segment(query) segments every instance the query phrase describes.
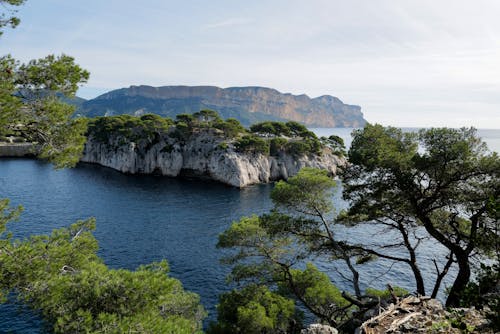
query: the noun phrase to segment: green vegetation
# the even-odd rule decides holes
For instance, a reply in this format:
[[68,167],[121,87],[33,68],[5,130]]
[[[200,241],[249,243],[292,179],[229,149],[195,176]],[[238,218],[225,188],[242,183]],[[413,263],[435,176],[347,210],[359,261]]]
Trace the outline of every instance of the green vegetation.
[[235,147],[238,152],[247,152],[258,153],[266,155],[269,155],[269,142],[257,136],[253,135],[245,135],[238,139],[235,143]]
[[9,234],[5,234],[6,223],[19,215],[21,208],[11,209],[8,200],[0,200],[0,294],[5,302],[10,293],[14,293],[22,301],[33,308],[41,311],[45,318],[53,324],[55,333],[123,333],[127,332],[156,333],[195,333],[201,331],[201,321],[205,315],[197,295],[184,291],[179,281],[168,277],[168,264],[164,261],[140,267],[135,271],[108,269],[96,255],[98,248],[97,242],[91,233],[95,226],[93,219],[77,222],[69,227],[55,230],[49,235],[33,236],[25,240],[13,240]]
[[[462,295],[471,277],[471,263],[480,261],[482,257],[492,257],[498,262],[500,239],[498,232],[498,214],[489,207],[498,206],[500,186],[500,160],[497,154],[488,152],[485,144],[477,137],[474,129],[425,129],[416,134],[404,133],[399,129],[377,125],[367,125],[364,129],[355,131],[354,138],[349,154],[349,159],[352,164],[343,177],[344,197],[352,203],[345,217],[351,224],[368,220],[376,224],[382,224],[400,235],[400,246],[407,251],[409,257],[404,259],[392,259],[407,263],[414,274],[417,290],[422,295],[427,294],[415,254],[419,241],[411,237],[417,229],[445,247],[450,252],[445,259],[433,259],[442,262],[430,296],[436,296],[442,281],[452,264],[457,264],[458,272],[447,298],[447,306],[458,306]],[[388,258],[385,254],[372,251],[371,254]],[[422,151],[417,149],[420,144]]]
[[153,141],[158,136],[168,131],[173,124],[173,121],[167,118],[152,114],[147,114],[140,117],[138,117],[127,115],[123,115],[108,117],[98,117],[89,121],[88,132],[90,134],[99,141],[104,143],[108,143],[109,138],[118,137],[122,137],[122,139],[133,142],[142,141]]
[[247,131],[236,118],[229,118],[225,120],[226,121],[220,120],[218,121],[213,124],[214,127],[223,131],[225,137],[228,138],[235,138],[242,134],[246,133]]
[[342,138],[336,135],[332,135],[327,138],[328,137],[321,137],[320,140],[322,144],[330,148],[334,153],[335,154],[341,156],[345,156],[346,154],[346,149],[344,141]]
[[491,265],[480,264],[479,268],[477,271],[477,276],[473,281],[469,282],[460,297],[460,307],[469,307],[473,306],[479,309],[487,309],[487,315],[492,323],[492,327],[496,332],[500,332],[500,291],[498,291],[498,285],[500,281],[500,263],[497,262]]
[[277,155],[281,152],[285,152],[297,156],[313,153],[314,154],[320,154],[325,145],[320,141],[314,133],[310,131],[303,125],[299,123],[291,121],[287,123],[268,121],[255,124],[250,127],[250,131],[258,136],[265,138],[269,141],[269,151],[271,155]]
[[[241,284],[252,284],[256,282],[263,284],[269,284],[269,288],[276,287],[274,293],[292,297],[303,305],[320,320],[335,326],[348,320],[353,310],[352,305],[332,283],[327,275],[321,272],[313,265],[304,261],[312,255],[328,254],[332,259],[350,260],[342,246],[334,237],[332,230],[332,223],[327,221],[327,216],[332,213],[331,192],[335,182],[328,177],[326,171],[304,168],[295,176],[277,183],[271,194],[275,207],[269,214],[258,216],[244,217],[219,236],[218,247],[235,249],[234,255],[225,259],[226,263],[234,265],[230,279]],[[269,333],[280,333],[277,331],[269,331]]]
[[[235,250],[224,262],[233,266],[230,279],[244,286],[257,283],[266,286],[275,293],[296,300],[322,321],[348,332],[365,312],[378,304],[379,300],[406,294],[405,290],[398,288],[382,291],[371,288],[361,289],[363,280],[357,268],[368,262],[383,259],[406,264],[414,275],[416,291],[424,296],[427,292],[420,268],[422,261],[429,261],[437,269],[430,296],[435,297],[441,287],[441,283],[453,264],[459,271],[449,291],[447,302],[449,306],[463,305],[490,306],[494,327],[498,322],[498,295],[499,273],[498,269],[500,238],[498,231],[498,203],[500,160],[496,153],[490,153],[472,129],[427,129],[416,134],[404,133],[397,129],[368,124],[364,129],[355,131],[353,144],[349,152],[351,165],[343,174],[344,196],[351,204],[348,210],[337,216],[333,213],[332,188],[336,184],[323,171],[304,168],[295,176],[277,183],[271,194],[274,206],[270,213],[241,219],[220,235],[218,246]],[[362,245],[349,239],[349,232],[344,239],[336,236],[336,224],[350,227],[363,224],[375,231],[382,228],[394,238]],[[352,293],[345,291],[341,293],[327,275],[305,260],[315,256],[331,259],[331,267],[352,283]],[[428,259],[417,258],[416,254],[422,238],[431,239],[447,248],[450,254],[439,257],[433,253]],[[480,263],[486,258],[494,262],[494,266],[484,267],[476,282],[470,282],[472,264]],[[335,138],[330,138],[333,145],[342,146],[342,142]],[[276,141],[272,146],[279,147],[280,143]],[[416,150],[420,144],[423,150]]]
[[[297,156],[308,154],[320,154],[325,146],[315,135],[302,125],[295,122],[282,123],[278,122],[267,122],[256,124],[249,133],[234,117],[223,121],[216,112],[211,110],[203,110],[197,113],[177,115],[175,121],[155,115],[150,114],[139,117],[128,115],[123,115],[107,117],[98,117],[89,121],[88,134],[103,143],[122,145],[128,142],[157,143],[164,134],[181,141],[186,141],[192,136],[198,134],[202,131],[212,131],[214,135],[225,140],[217,146],[226,150],[233,145],[237,152],[253,153],[276,156],[283,152]],[[269,137],[262,130],[272,126],[274,135]],[[110,142],[110,138],[119,140]],[[289,136],[280,137],[285,134]]]
[[[55,230],[49,235],[32,236],[23,240],[14,240],[6,228],[7,223],[16,219],[22,211],[22,207],[10,208],[8,199],[0,199],[0,302],[6,302],[15,297],[27,305],[40,312],[53,328],[54,333],[201,333],[201,321],[206,316],[196,294],[184,291],[180,282],[168,276],[168,264],[164,261],[140,267],[135,271],[109,269],[96,254],[98,249],[97,241],[92,234],[95,224],[93,219],[77,222],[69,227]],[[41,145],[40,157],[49,159],[56,167],[71,167],[79,160],[85,140],[86,120],[71,118],[74,108],[62,102],[62,98],[73,96],[79,85],[88,79],[89,74],[74,63],[73,58],[63,55],[59,57],[51,56],[21,64],[9,56],[0,57],[0,137],[13,136]],[[125,131],[129,136],[137,136],[135,123],[140,122],[141,135],[163,131],[170,123],[156,116],[146,115],[139,119],[131,118],[98,119],[91,122],[93,129],[97,129],[101,137],[106,130]],[[7,25],[14,27],[19,21],[15,18],[0,14],[0,29]],[[21,5],[23,0],[1,0],[0,5]]]
[[258,133],[263,135],[276,136],[291,136],[292,134],[289,127],[285,123],[281,122],[271,121],[265,121],[267,122],[262,122],[254,124],[249,128],[252,133]]
[[14,29],[20,22],[19,18],[15,16],[16,11],[17,13],[16,7],[22,5],[26,0],[0,0],[0,4],[4,9],[7,13],[0,13],[0,37],[3,33],[2,29],[7,26],[9,26]]
[[37,143],[41,146],[40,157],[45,158],[54,163],[56,167],[66,167],[75,165],[82,151],[85,140],[86,121],[81,119],[72,119],[71,117],[74,112],[74,107],[62,102],[59,96],[73,97],[79,84],[86,82],[90,74],[75,64],[73,58],[65,55],[57,57],[51,55],[41,59],[33,60],[26,64],[21,64],[8,55],[0,58],[0,106],[2,110],[0,117],[0,135],[21,137],[30,142]]
[[277,138],[272,138],[269,140],[270,150],[270,155],[275,156],[276,156],[281,152],[285,152],[287,148],[288,140],[285,138],[279,137],[275,137]]
[[300,333],[301,325],[301,314],[296,311],[294,301],[272,292],[266,286],[251,284],[240,290],[234,290],[220,296],[220,303],[217,307],[218,317],[218,323],[212,323],[208,331],[209,334],[239,334],[282,333]]
[[[82,120],[74,120],[70,118],[75,108],[61,101],[61,97],[66,98],[73,97],[80,84],[85,83],[88,79],[89,73],[75,64],[73,58],[63,54],[57,57],[52,55],[23,64],[8,55],[0,56],[0,137],[5,139],[14,137],[14,141],[28,141],[39,145],[39,157],[47,159],[57,167],[66,167],[75,165],[82,151],[85,140],[84,133],[86,129],[86,122]],[[2,11],[0,15],[0,37],[3,33],[3,28],[7,26],[15,28],[20,22],[16,15],[16,7],[22,5],[26,0],[0,0]]]

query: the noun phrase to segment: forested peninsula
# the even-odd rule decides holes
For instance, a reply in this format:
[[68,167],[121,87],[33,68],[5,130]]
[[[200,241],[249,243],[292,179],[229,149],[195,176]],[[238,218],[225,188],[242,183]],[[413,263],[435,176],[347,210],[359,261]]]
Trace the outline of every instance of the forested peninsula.
[[81,161],[95,163],[131,174],[154,174],[174,177],[186,176],[212,180],[238,187],[284,179],[294,175],[304,167],[311,167],[327,170],[330,175],[335,175],[338,167],[346,166],[345,152],[342,139],[336,136],[328,138],[319,138],[305,127],[297,122],[265,122],[252,125],[250,129],[246,129],[235,119],[222,120],[215,111],[203,110],[197,113],[178,115],[175,120],[150,114],[139,117],[124,115],[108,117],[99,117],[89,121],[87,140]]

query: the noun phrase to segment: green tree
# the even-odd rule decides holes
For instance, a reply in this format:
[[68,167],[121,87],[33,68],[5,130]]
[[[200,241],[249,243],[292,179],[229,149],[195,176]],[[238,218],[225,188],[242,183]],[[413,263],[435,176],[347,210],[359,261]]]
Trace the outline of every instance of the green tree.
[[236,150],[240,152],[250,152],[263,154],[268,156],[270,147],[269,146],[269,142],[261,138],[254,135],[245,135],[238,139],[235,143]]
[[0,37],[3,33],[2,29],[7,26],[9,26],[14,29],[20,22],[19,18],[15,16],[17,11],[16,7],[21,5],[27,0],[0,0],[0,4],[5,12],[6,13],[0,13]]
[[328,137],[321,137],[320,140],[323,145],[329,147],[334,153],[338,155],[345,156],[346,154],[346,149],[344,141],[342,138],[336,135],[332,135],[327,138]]
[[[481,256],[493,256],[499,247],[498,218],[488,209],[492,201],[498,203],[500,188],[500,160],[497,153],[488,152],[485,144],[478,138],[474,129],[454,129],[442,128],[421,130],[418,134],[404,133],[398,129],[376,125],[367,125],[364,129],[355,131],[354,138],[349,154],[349,159],[352,165],[343,177],[345,198],[352,202],[346,217],[353,222],[363,220],[383,223],[401,233],[403,243],[410,242],[408,237],[413,229],[425,230],[428,236],[445,247],[449,252],[446,259],[434,259],[437,271],[432,296],[436,295],[442,280],[453,263],[457,264],[458,272],[445,303],[449,306],[458,306],[461,296],[471,277],[471,264]],[[422,295],[426,292],[422,283],[418,290]],[[411,264],[418,265],[412,255]],[[444,265],[438,270],[438,260]],[[413,244],[408,250],[417,246]]]
[[290,136],[291,134],[290,128],[284,123],[280,122],[268,121],[264,121],[266,122],[262,122],[254,124],[250,127],[250,132],[261,134],[275,136]]
[[[57,57],[52,55],[36,60],[32,60],[26,64],[21,64],[9,55],[0,57],[0,105],[1,109],[0,120],[0,135],[16,135],[37,145],[39,149],[39,157],[48,159],[57,167],[65,167],[74,166],[78,161],[82,151],[85,140],[86,122],[81,119],[71,119],[75,108],[61,101],[62,97],[73,97],[79,86],[88,80],[89,73],[76,64],[73,58],[64,54]],[[0,3],[8,13],[0,13],[0,36],[2,28],[8,25],[15,28],[20,20],[14,16],[15,12],[14,7],[22,5],[25,0],[1,0]]]
[[[24,240],[14,240],[6,228],[8,222],[18,217],[22,208],[10,208],[8,199],[1,199],[0,204],[0,302],[7,302],[9,296],[15,296],[28,305],[37,310],[52,324],[55,333],[165,333],[201,333],[201,321],[205,315],[197,295],[184,291],[180,282],[168,276],[168,264],[164,261],[144,266],[135,271],[121,270],[111,270],[105,266],[97,255],[98,245],[92,234],[95,224],[93,219],[78,222],[68,227],[55,230],[49,235],[32,236]],[[60,101],[59,96],[73,96],[79,84],[87,81],[88,73],[75,64],[73,58],[63,55],[59,57],[51,56],[21,65],[9,56],[0,57],[0,131],[13,132],[41,145],[41,154],[59,167],[73,166],[78,159],[84,142],[85,122],[70,119],[74,109]],[[147,116],[141,120],[146,128],[155,130],[166,125],[162,120]],[[14,26],[19,22],[2,15],[0,19],[0,29],[6,25]],[[6,0],[0,4],[20,5],[24,1]]]
[[[278,292],[286,296],[291,296],[307,308],[313,314],[321,320],[335,326],[340,326],[350,319],[353,309],[353,303],[344,297],[326,274],[319,271],[314,265],[305,263],[312,256],[326,256],[332,260],[337,260],[344,262],[352,281],[356,297],[361,297],[361,290],[359,286],[359,275],[355,267],[355,258],[362,253],[355,250],[351,251],[343,241],[337,239],[334,230],[334,221],[330,219],[333,213],[332,196],[332,189],[336,182],[328,177],[326,171],[308,168],[304,168],[295,176],[277,183],[271,194],[275,208],[268,214],[242,218],[219,236],[218,247],[234,249],[234,254],[225,259],[226,263],[234,265],[230,277],[233,281],[247,283],[268,284],[278,287]],[[332,265],[332,270],[338,266],[336,261]]]
[[0,104],[2,108],[2,114],[0,118],[0,135],[14,134],[40,146],[40,158],[45,158],[54,163],[56,167],[66,167],[75,165],[79,160],[85,141],[86,122],[82,119],[73,119],[74,107],[61,101],[60,96],[73,97],[79,85],[87,81],[89,73],[78,66],[72,57],[62,55],[58,57],[50,55],[41,59],[33,60],[26,64],[21,64],[9,56],[0,57],[0,76],[2,80],[0,87]]
[[243,133],[246,133],[246,130],[237,119],[233,118],[229,118],[224,121],[222,120],[218,121],[213,124],[214,127],[223,131],[226,138],[234,138]]
[[204,109],[193,114],[194,119],[198,120],[199,124],[209,125],[212,123],[220,120],[220,117],[216,111],[208,109]]
[[20,209],[10,209],[7,200],[1,200],[0,205],[0,260],[0,295],[5,297],[13,293],[22,301],[33,308],[41,311],[44,317],[52,324],[55,333],[125,333],[129,332],[152,333],[201,333],[201,320],[206,316],[197,295],[183,290],[181,283],[175,279],[168,277],[168,266],[166,261],[143,266],[134,271],[109,269],[97,255],[98,245],[92,234],[95,224],[93,219],[77,222],[69,227],[55,230],[49,235],[33,236],[25,240],[13,240],[10,234],[4,234],[6,223],[18,216]]
[[210,325],[208,332],[210,334],[244,334],[299,333],[301,326],[301,314],[297,313],[293,300],[288,299],[269,290],[266,286],[251,284],[240,290],[234,290],[220,296],[220,301],[217,307],[218,318],[218,322]]
[[316,135],[312,132],[307,129],[304,125],[294,121],[290,121],[286,123],[286,125],[289,129],[292,136],[300,137],[305,138],[311,137],[312,138],[316,138]]

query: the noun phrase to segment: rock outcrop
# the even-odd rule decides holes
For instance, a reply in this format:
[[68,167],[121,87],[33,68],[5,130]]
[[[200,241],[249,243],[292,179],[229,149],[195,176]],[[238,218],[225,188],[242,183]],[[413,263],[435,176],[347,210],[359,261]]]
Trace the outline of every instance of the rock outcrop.
[[211,86],[166,86],[162,87],[140,86],[133,86],[111,91],[91,100],[85,102],[79,106],[78,113],[91,117],[124,114],[139,115],[147,113],[153,113],[173,118],[180,113],[193,113],[203,109],[214,109],[224,118],[232,117],[238,119],[243,125],[248,126],[254,123],[267,120],[280,121],[293,120],[312,127],[362,127],[366,122],[359,106],[345,104],[339,99],[333,96],[325,95],[315,98],[311,98],[304,94],[300,95],[284,94],[274,89],[261,87],[238,87],[222,88]]
[[38,149],[36,145],[31,143],[14,143],[2,142],[0,145],[0,157],[30,157],[35,155],[38,153]]
[[305,329],[301,330],[301,334],[338,334],[338,330],[330,326],[322,324],[311,324]]
[[381,310],[380,314],[364,322],[360,328],[355,332],[359,334],[376,334],[391,333],[395,334],[412,333],[444,333],[448,334],[471,333],[494,333],[484,313],[472,308],[463,308],[446,310],[439,301],[428,297],[419,297],[409,296],[394,304],[390,304],[385,310]]
[[313,167],[323,169],[334,175],[337,171],[337,166],[344,166],[346,162],[345,158],[338,157],[325,147],[321,154],[308,154],[299,156],[283,153],[272,156],[259,153],[239,152],[231,145],[223,145],[223,138],[218,136],[215,129],[204,129],[182,141],[168,135],[157,137],[154,142],[137,142],[126,141],[123,137],[117,136],[110,137],[106,141],[98,140],[93,134],[89,135],[81,161],[98,164],[115,169],[124,173],[137,174],[156,174],[174,177],[186,175],[218,181],[236,187],[243,187],[254,184],[265,183],[281,179],[285,179],[296,174],[302,167]]

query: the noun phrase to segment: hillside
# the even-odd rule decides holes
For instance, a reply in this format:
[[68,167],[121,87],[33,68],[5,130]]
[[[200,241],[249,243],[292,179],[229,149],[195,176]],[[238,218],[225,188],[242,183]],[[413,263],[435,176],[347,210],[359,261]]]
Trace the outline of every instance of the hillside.
[[338,98],[326,95],[315,98],[311,98],[306,95],[293,95],[288,93],[284,94],[274,89],[259,87],[241,87],[221,88],[213,86],[166,86],[162,87],[140,86],[133,86],[111,91],[91,100],[85,101],[77,111],[82,115],[90,117],[108,115],[129,114],[138,116],[147,113],[153,113],[168,117],[173,117],[180,113],[193,113],[203,109],[209,109],[216,110],[224,118],[237,118],[243,125],[248,126],[254,123],[266,120],[282,121],[291,120],[313,127],[362,127],[366,122],[359,106],[345,104]]

